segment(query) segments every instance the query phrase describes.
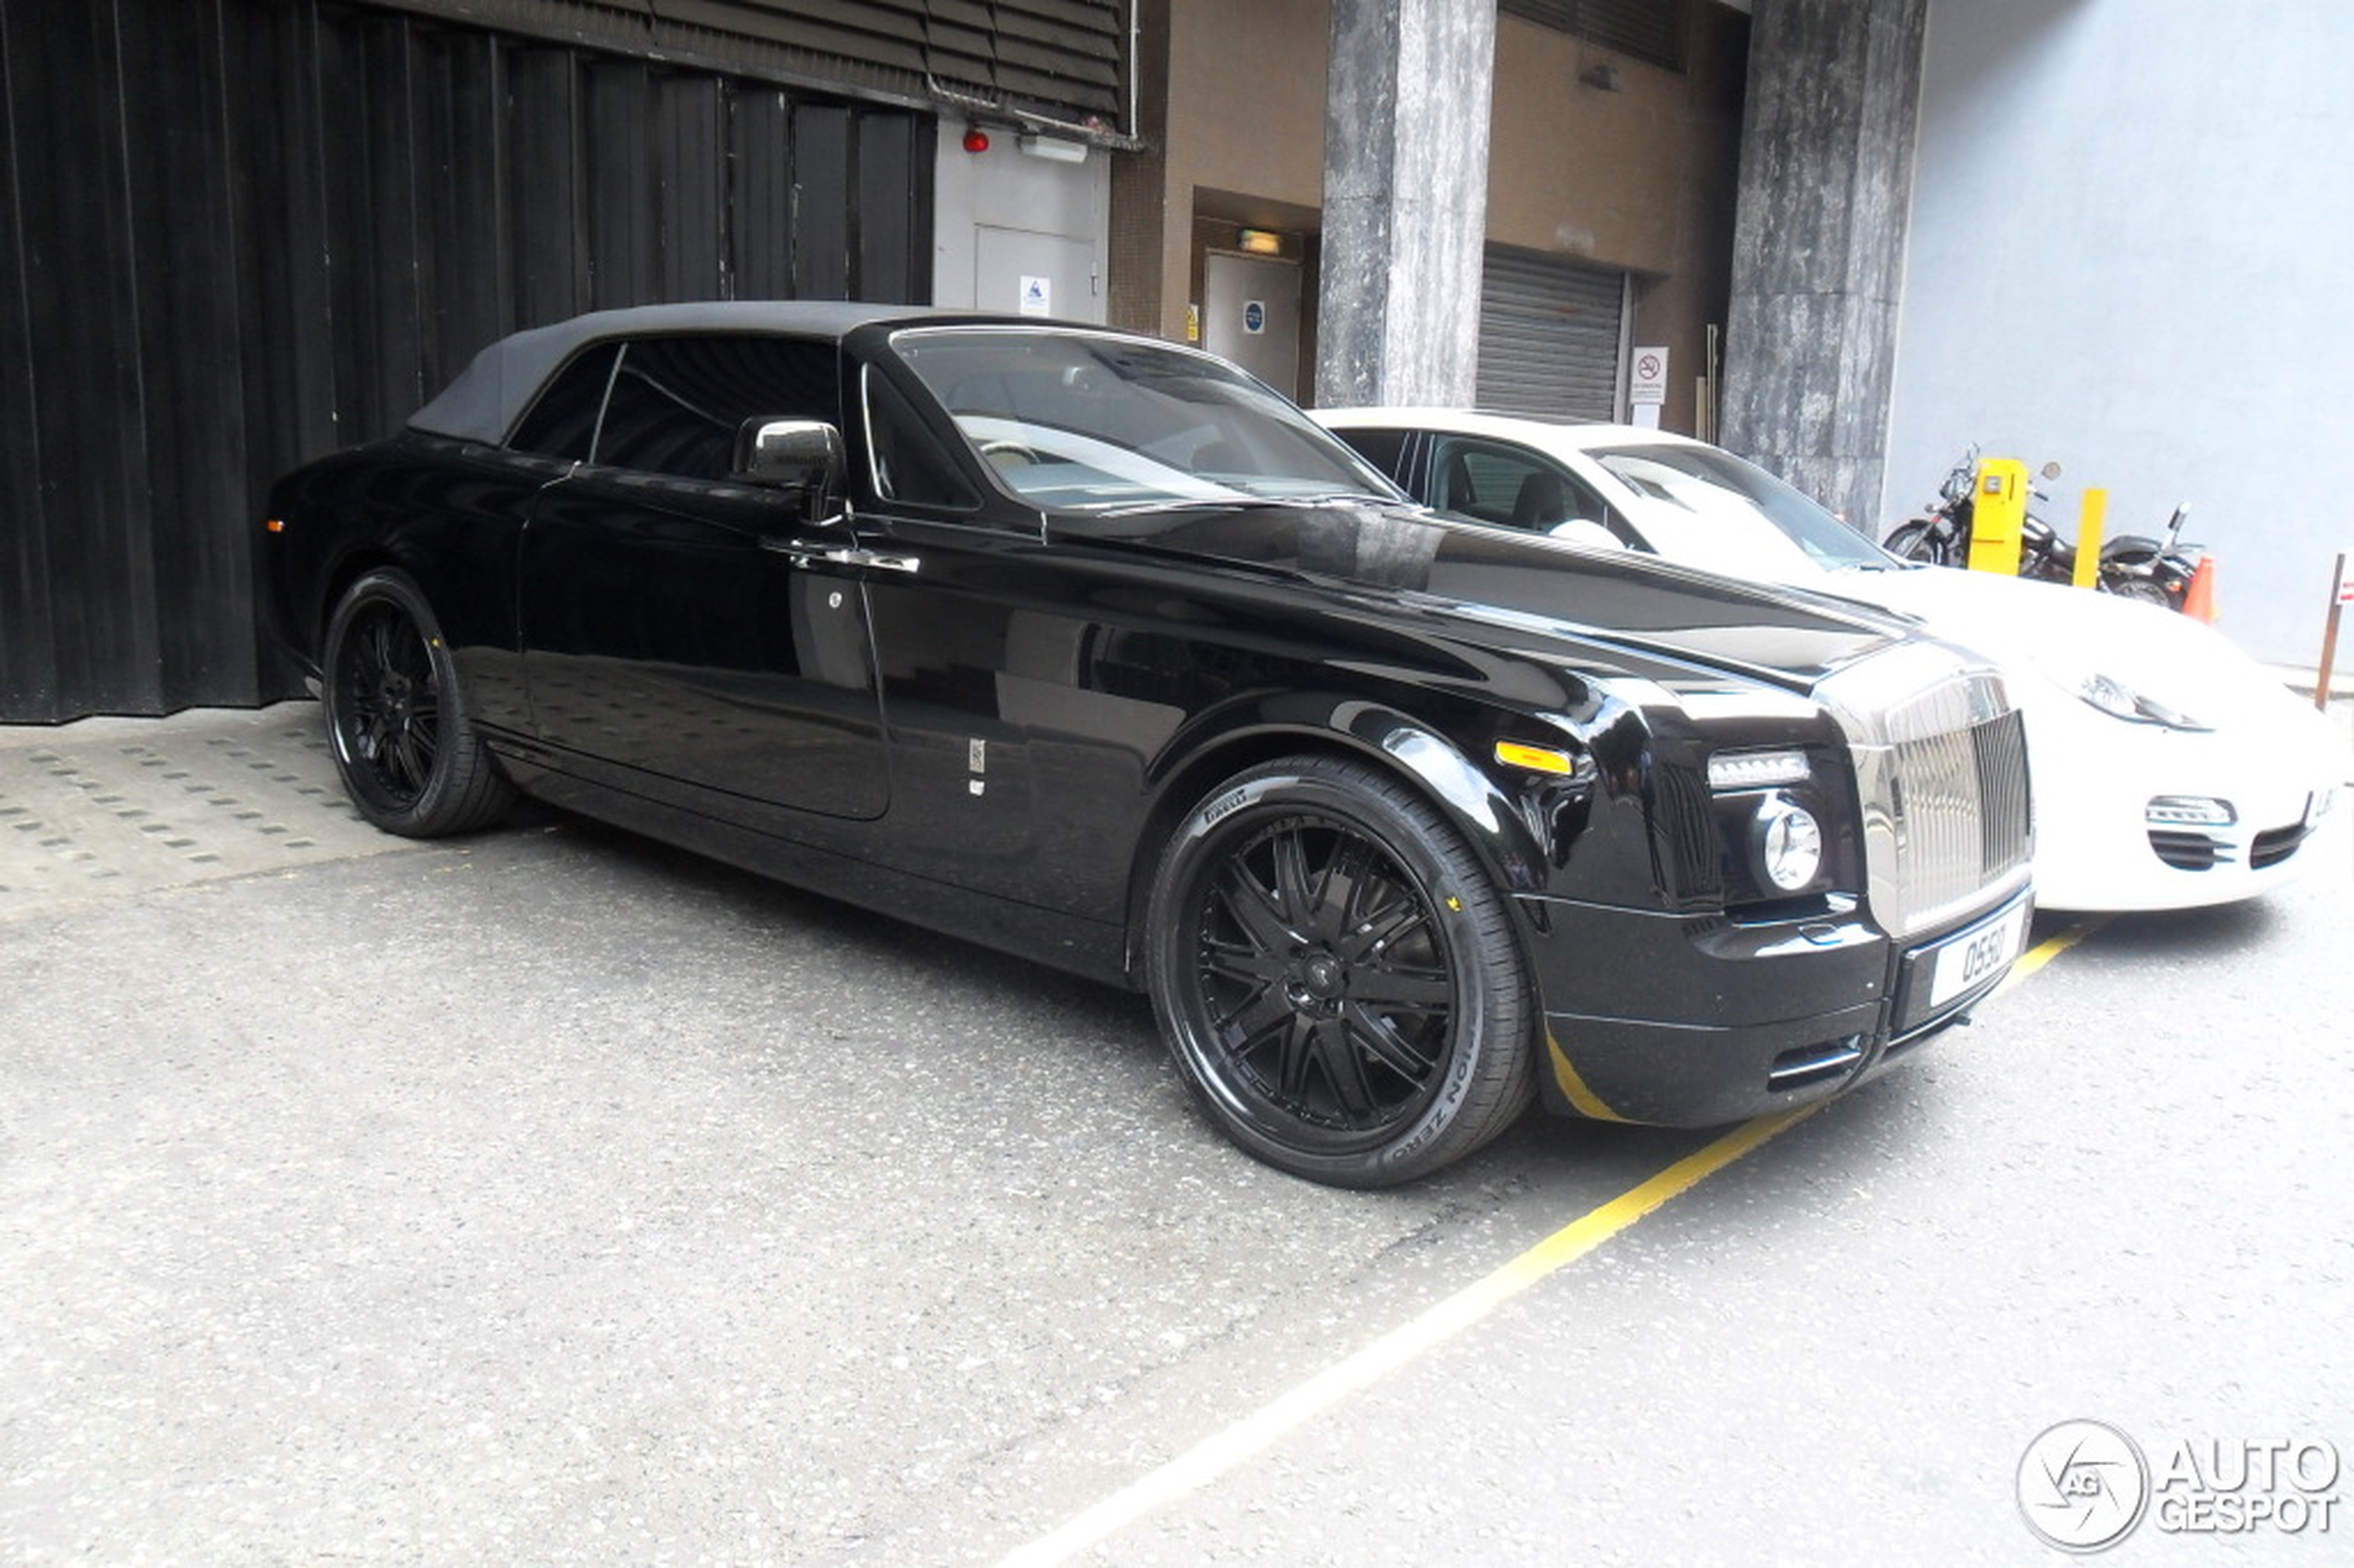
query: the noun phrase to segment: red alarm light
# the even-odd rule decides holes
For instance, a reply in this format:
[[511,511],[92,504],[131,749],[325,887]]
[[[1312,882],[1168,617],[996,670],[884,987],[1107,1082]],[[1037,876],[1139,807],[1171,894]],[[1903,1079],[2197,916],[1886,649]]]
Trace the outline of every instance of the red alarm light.
[[968,126],[962,139],[962,146],[968,154],[979,154],[987,151],[991,145],[987,133],[977,126]]

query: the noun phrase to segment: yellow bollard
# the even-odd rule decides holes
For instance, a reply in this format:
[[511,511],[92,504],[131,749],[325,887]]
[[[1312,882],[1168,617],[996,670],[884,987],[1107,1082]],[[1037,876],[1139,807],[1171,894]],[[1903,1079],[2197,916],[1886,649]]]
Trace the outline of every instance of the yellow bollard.
[[1977,474],[1968,565],[1972,569],[2016,576],[2019,569],[2029,487],[2026,466],[2015,459],[1988,459],[1981,461]]
[[2082,493],[2082,512],[2077,538],[2077,554],[2073,569],[2073,585],[2080,588],[2095,588],[2097,584],[2107,499],[2105,488],[2089,487]]

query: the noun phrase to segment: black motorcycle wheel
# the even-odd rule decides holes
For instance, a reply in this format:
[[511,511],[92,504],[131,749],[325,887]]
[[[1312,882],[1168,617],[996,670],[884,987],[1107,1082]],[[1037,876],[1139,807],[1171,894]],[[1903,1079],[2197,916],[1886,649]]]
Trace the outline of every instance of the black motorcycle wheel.
[[411,578],[386,567],[364,574],[347,589],[329,622],[323,658],[323,702],[331,750],[348,793],[363,816],[382,829],[405,836],[431,837],[476,829],[495,820],[509,805],[513,791],[469,722],[452,662],[432,612]]
[[1232,1140],[1266,1163],[1310,1180],[1357,1188],[1397,1184],[1433,1171],[1487,1143],[1522,1113],[1534,1091],[1529,989],[1505,904],[1463,841],[1430,805],[1395,779],[1353,760],[1297,757],[1255,768],[1223,784],[1192,810],[1164,852],[1150,900],[1148,981],[1164,1035],[1189,1086]]
[[1927,519],[1915,519],[1901,525],[1890,533],[1881,547],[1895,556],[1936,565],[1955,565],[1948,536]]
[[2161,608],[2173,609],[2177,603],[2161,584],[2148,577],[2121,577],[2105,580],[2100,586],[2119,598],[2153,604]]

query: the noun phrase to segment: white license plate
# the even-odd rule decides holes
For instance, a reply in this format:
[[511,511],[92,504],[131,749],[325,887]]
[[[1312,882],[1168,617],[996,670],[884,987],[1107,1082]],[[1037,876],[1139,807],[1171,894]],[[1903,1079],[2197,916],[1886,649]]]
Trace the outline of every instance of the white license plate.
[[2023,946],[2029,924],[2029,906],[2022,902],[1988,922],[1945,939],[1924,956],[1930,967],[1929,1010],[1934,1011],[2003,970],[2018,956]]

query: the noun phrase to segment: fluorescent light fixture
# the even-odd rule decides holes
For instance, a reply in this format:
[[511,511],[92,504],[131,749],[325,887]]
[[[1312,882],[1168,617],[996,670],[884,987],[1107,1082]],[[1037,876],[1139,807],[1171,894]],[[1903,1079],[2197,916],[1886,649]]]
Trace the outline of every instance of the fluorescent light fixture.
[[1086,143],[1034,134],[1022,134],[1018,139],[1019,150],[1023,154],[1053,161],[1078,164],[1086,161],[1089,150]]

